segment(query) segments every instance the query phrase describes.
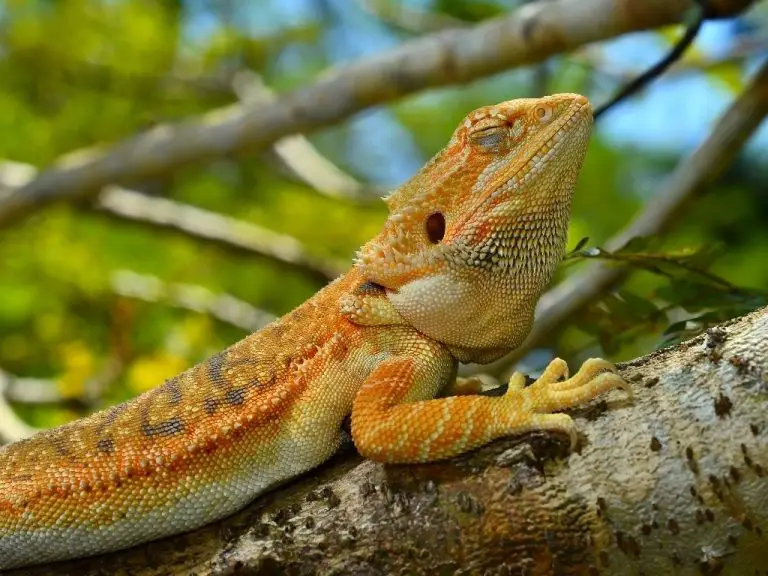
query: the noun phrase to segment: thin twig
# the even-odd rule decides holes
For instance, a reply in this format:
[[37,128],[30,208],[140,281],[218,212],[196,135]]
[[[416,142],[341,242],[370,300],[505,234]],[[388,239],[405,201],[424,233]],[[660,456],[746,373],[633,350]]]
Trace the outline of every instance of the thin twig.
[[705,0],[696,0],[697,12],[693,21],[686,29],[684,34],[663,59],[651,67],[636,78],[624,86],[606,103],[598,107],[594,113],[594,119],[596,120],[617,104],[643,88],[656,78],[681,57],[697,36],[705,20],[710,14]]
[[599,248],[592,248],[578,254],[578,258],[624,263],[633,268],[647,270],[659,275],[671,278],[671,274],[659,267],[659,265],[665,265],[682,270],[693,276],[697,276],[707,281],[719,290],[731,293],[742,293],[742,288],[707,270],[689,264],[673,255],[646,253],[636,253],[626,254],[610,252]]
[[[768,36],[756,33],[748,37],[739,39],[736,45],[732,46],[726,53],[713,56],[702,54],[697,54],[681,58],[671,65],[665,73],[665,79],[686,74],[700,74],[723,66],[743,64],[746,60],[764,53],[768,42]],[[618,65],[605,56],[605,47],[590,46],[577,51],[570,59],[571,63],[581,66],[593,73],[619,84],[629,82],[643,73],[642,69],[624,65]]]

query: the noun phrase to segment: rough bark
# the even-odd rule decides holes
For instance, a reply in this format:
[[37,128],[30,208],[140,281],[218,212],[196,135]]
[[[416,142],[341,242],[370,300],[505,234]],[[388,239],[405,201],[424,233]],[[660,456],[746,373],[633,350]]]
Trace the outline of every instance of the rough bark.
[[574,414],[581,436],[578,451],[569,454],[565,442],[538,434],[500,441],[463,458],[428,465],[388,466],[365,461],[348,449],[319,470],[260,499],[234,517],[194,532],[110,555],[16,572],[32,575],[95,574],[399,574],[439,573],[574,574],[758,574],[768,568],[768,307],[724,324],[676,347],[658,351],[621,365],[621,372],[634,387],[633,401],[616,392]]

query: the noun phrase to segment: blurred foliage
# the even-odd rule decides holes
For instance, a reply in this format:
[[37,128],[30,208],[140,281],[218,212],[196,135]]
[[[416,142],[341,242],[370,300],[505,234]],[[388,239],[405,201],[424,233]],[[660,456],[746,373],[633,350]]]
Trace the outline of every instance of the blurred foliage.
[[[0,158],[42,167],[75,149],[112,143],[160,122],[180,120],[237,101],[230,84],[236,70],[256,71],[277,91],[311,82],[321,70],[355,57],[341,49],[360,41],[359,19],[375,19],[354,3],[228,0],[0,0]],[[87,396],[95,382],[102,386],[96,400],[15,407],[33,425],[50,426],[87,411],[138,394],[245,335],[242,330],[201,313],[160,302],[144,302],[116,294],[113,283],[116,271],[126,270],[227,293],[273,314],[283,314],[320,288],[314,279],[254,256],[238,255],[189,237],[115,219],[77,205],[49,207],[0,232],[0,367],[18,375],[50,378],[64,399]],[[548,345],[566,358],[608,352],[616,359],[636,356],[695,325],[678,323],[693,317],[700,325],[760,303],[768,282],[768,194],[765,185],[768,167],[746,154],[660,244],[633,245],[615,256],[639,269],[615,295],[607,295],[583,314],[572,328],[550,338]],[[132,183],[135,188],[232,216],[296,237],[315,255],[349,260],[357,247],[376,233],[386,213],[382,203],[354,204],[327,198],[286,176],[269,155],[244,153],[147,181]],[[359,118],[310,136],[325,156],[365,181],[374,162],[419,165],[444,144],[459,120],[471,109],[491,102],[543,92],[576,91],[603,100],[618,84],[577,54],[548,61],[546,76],[529,69],[512,71],[459,87],[418,94],[388,106],[382,126]],[[571,247],[587,235],[598,247],[635,215],[679,159],[678,154],[616,145],[598,130],[593,139],[574,202]],[[470,22],[500,14],[522,3],[514,1],[435,1],[423,10]],[[743,85],[744,59],[724,60],[713,66],[695,50],[686,64],[733,93]],[[733,290],[685,267],[705,252],[686,252],[690,247],[718,244],[728,248],[699,267],[737,287],[739,298],[732,302]],[[380,49],[401,39],[396,23],[379,22]],[[374,152],[366,155],[351,135],[362,126]],[[388,183],[400,182],[409,175],[395,168]],[[118,365],[117,374],[101,382],[106,366]],[[678,34],[650,33],[663,44]]]

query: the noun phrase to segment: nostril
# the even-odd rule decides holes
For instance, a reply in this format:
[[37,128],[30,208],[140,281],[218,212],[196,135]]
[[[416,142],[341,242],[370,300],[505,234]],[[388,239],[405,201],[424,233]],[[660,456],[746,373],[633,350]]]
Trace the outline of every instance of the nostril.
[[385,291],[385,289],[382,285],[375,282],[371,280],[367,280],[360,284],[355,291],[356,294],[363,294],[368,295],[381,293]]

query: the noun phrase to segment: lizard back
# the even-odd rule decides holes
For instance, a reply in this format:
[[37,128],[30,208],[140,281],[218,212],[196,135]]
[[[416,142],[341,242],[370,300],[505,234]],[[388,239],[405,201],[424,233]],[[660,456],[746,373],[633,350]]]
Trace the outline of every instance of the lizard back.
[[[238,510],[260,493],[323,462],[336,450],[340,442],[339,425],[350,410],[354,393],[374,364],[376,351],[364,341],[364,330],[340,318],[335,298],[355,278],[347,277],[333,283],[288,315],[135,399],[0,449],[0,568],[66,558],[74,546],[84,555],[115,549],[201,526]],[[348,379],[340,378],[339,370],[349,372]]]

